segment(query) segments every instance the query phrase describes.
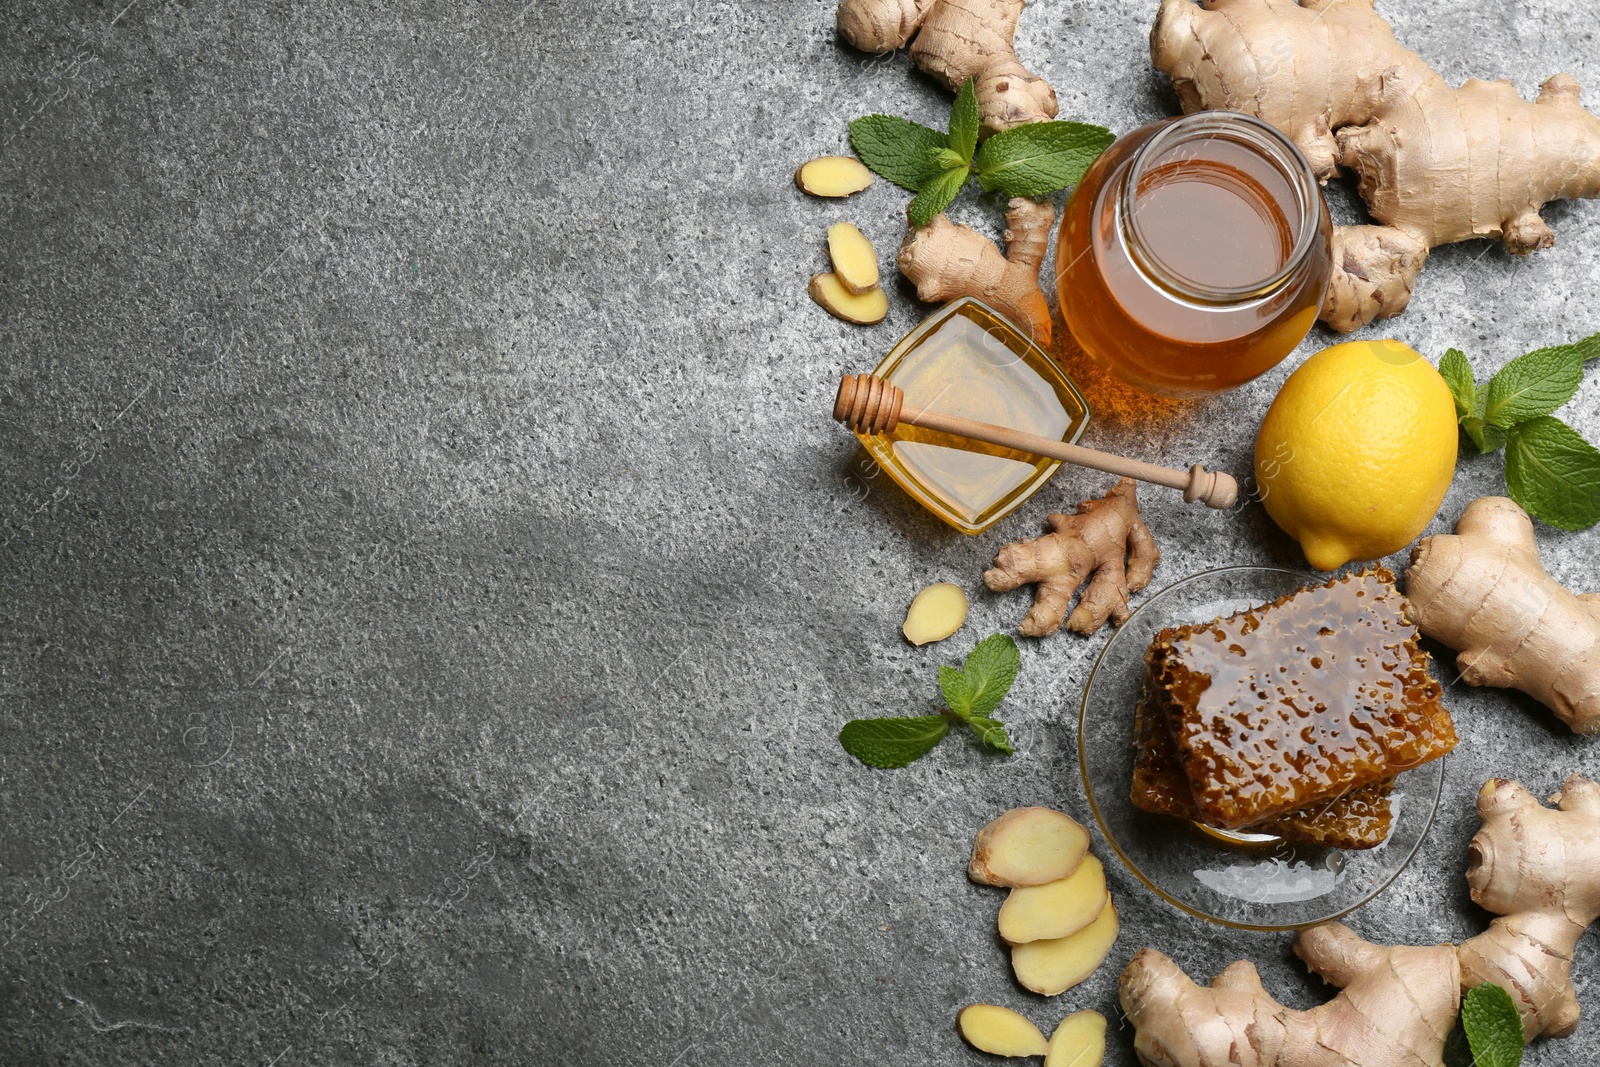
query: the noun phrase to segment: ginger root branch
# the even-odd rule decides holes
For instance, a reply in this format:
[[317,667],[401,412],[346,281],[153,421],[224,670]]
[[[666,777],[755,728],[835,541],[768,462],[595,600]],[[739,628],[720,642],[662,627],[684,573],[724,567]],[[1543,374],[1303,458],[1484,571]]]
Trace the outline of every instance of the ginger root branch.
[[1167,956],[1146,947],[1126,967],[1119,984],[1122,1007],[1138,1030],[1134,1050],[1149,1067],[1210,1067],[1215,1064],[1246,1063],[1256,1067],[1437,1067],[1460,1005],[1459,970],[1451,947],[1386,947],[1369,944],[1338,923],[1301,932],[1294,949],[1309,968],[1343,990],[1331,1001],[1308,1011],[1293,1011],[1277,1003],[1262,987],[1257,969],[1246,960],[1233,963],[1206,986],[1198,986]]
[[[1052,636],[1065,623],[1071,631],[1091,635],[1110,618],[1120,624],[1130,615],[1129,596],[1148,585],[1161,553],[1138,511],[1135,481],[1125,477],[1101,499],[1081,502],[1074,515],[1052,514],[1047,518],[1053,532],[1037,539],[1005,545],[996,556],[995,566],[983,574],[984,581],[992,591],[1009,591],[1024,584],[1037,583],[1036,601],[1018,630],[1027,637]],[[1087,581],[1088,585],[1068,619],[1068,607],[1074,594]]]
[[1600,120],[1579,105],[1577,81],[1562,73],[1545,81],[1536,101],[1525,101],[1508,82],[1471,79],[1454,89],[1416,54],[1400,45],[1368,0],[1207,0],[1163,0],[1151,34],[1152,62],[1171,77],[1184,111],[1224,109],[1260,116],[1295,141],[1324,182],[1344,166],[1359,175],[1361,196],[1380,226],[1336,228],[1333,274],[1322,319],[1342,332],[1403,310],[1428,249],[1476,237],[1499,239],[1510,253],[1521,255],[1553,243],[1553,234],[1538,213],[1549,200],[1600,196]]
[[1121,1002],[1138,1032],[1134,1048],[1146,1067],[1212,1067],[1223,1063],[1265,1067],[1437,1067],[1459,1011],[1462,989],[1493,981],[1507,989],[1522,1015],[1526,1042],[1538,1036],[1568,1036],[1576,1026],[1579,1012],[1571,977],[1574,948],[1588,925],[1600,917],[1600,785],[1574,774],[1555,799],[1558,809],[1546,808],[1515,782],[1492,778],[1479,794],[1478,810],[1483,826],[1472,842],[1467,877],[1474,901],[1499,916],[1486,932],[1458,946],[1388,947],[1367,943],[1341,924],[1328,924],[1300,933],[1294,948],[1308,968],[1342,990],[1333,1000],[1309,1011],[1288,1010],[1264,990],[1254,966],[1245,960],[1230,965],[1205,988],[1196,984],[1169,958],[1147,947],[1135,956],[1120,978]]
[[953,92],[970,78],[974,79],[982,129],[985,135],[1057,115],[1057,99],[1049,82],[1027,70],[1016,57],[1013,40],[1018,20],[1026,5],[1024,0],[842,0],[836,13],[840,35],[855,48],[876,53],[893,51],[911,44],[911,57],[920,69],[943,82]]
[[1467,878],[1474,901],[1497,915],[1489,930],[1459,946],[1464,986],[1470,988],[1490,981],[1507,989],[1523,1018],[1525,1042],[1539,1036],[1566,1037],[1576,1029],[1580,1010],[1570,976],[1575,948],[1589,924],[1600,918],[1600,785],[1574,774],[1553,799],[1558,809],[1544,807],[1518,783],[1494,778],[1479,792],[1478,809],[1483,826],[1470,845]]
[[952,223],[945,215],[938,215],[926,226],[909,231],[898,254],[899,270],[916,285],[919,301],[941,302],[969,295],[991,306],[1047,348],[1051,337],[1050,309],[1037,280],[1055,215],[1053,205],[1017,197],[1008,203],[1006,236],[1007,250],[1003,255],[991,240],[969,227]]
[[1528,514],[1509,498],[1489,497],[1474,501],[1464,511],[1453,535],[1425,537],[1413,551],[1406,586],[1413,619],[1424,634],[1458,651],[1457,665],[1468,684],[1514,687],[1545,703],[1578,734],[1600,734],[1600,609],[1595,598],[1574,596],[1543,569]]

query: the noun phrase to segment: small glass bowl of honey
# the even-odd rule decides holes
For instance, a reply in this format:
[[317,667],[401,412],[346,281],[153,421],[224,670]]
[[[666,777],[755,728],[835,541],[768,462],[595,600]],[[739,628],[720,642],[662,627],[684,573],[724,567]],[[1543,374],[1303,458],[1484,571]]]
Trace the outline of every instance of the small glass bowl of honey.
[[[873,372],[903,390],[906,403],[1076,444],[1088,423],[1090,411],[1080,393],[1039,346],[1001,315],[975,299],[962,297],[936,312],[899,341]],[[948,524],[968,535],[984,531],[1019,506],[1056,472],[1060,461],[903,423],[885,435],[857,435],[878,466],[911,496]]]
[[1150,125],[1122,137],[1095,161],[1075,190],[1063,215],[1057,247],[1056,278],[1063,315],[1078,344],[1109,373],[1145,391],[1179,397],[1198,397],[1234,389],[1276,366],[1306,337],[1320,312],[1330,272],[1331,219],[1312,168],[1298,148],[1272,125],[1251,116],[1229,112],[1202,112]]

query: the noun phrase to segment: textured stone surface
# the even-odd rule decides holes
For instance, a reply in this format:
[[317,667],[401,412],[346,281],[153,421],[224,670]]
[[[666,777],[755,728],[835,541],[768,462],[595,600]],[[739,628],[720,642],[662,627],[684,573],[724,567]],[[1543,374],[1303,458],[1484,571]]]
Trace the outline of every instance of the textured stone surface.
[[[1115,974],[1141,944],[1159,946],[1201,976],[1248,955],[1285,1001],[1305,1006],[1327,995],[1290,958],[1286,935],[1232,933],[1180,916],[1108,859],[1126,930],[1108,966],[1082,988],[1046,1003],[1014,986],[992,928],[999,897],[962,877],[972,831],[1006,806],[1050,803],[1088,820],[1075,762],[1075,710],[1102,637],[1029,643],[1010,708],[1022,751],[998,761],[958,738],[909,770],[874,774],[843,755],[833,737],[849,716],[934,710],[933,667],[1021,617],[1026,598],[977,593],[977,576],[1001,542],[1036,532],[1046,511],[1103,489],[1106,478],[1068,470],[1000,528],[973,540],[948,531],[867,470],[826,409],[838,374],[865,368],[925,311],[897,281],[889,322],[867,330],[832,321],[804,297],[829,221],[850,217],[887,252],[899,241],[905,194],[883,183],[845,204],[805,200],[788,179],[797,162],[844,147],[845,119],[876,109],[939,122],[947,98],[897,58],[852,55],[833,40],[830,0],[557,4],[406,0],[345,4],[16,1],[0,21],[0,306],[0,575],[9,617],[0,648],[0,1062],[10,1064],[978,1064],[951,1025],[960,1004],[984,999],[1019,1007],[1047,1029],[1068,1010],[1093,1006],[1113,1018],[1111,1064],[1132,1064],[1131,1033],[1116,1025]],[[1405,318],[1382,328],[1433,356],[1458,344],[1486,370],[1536,345],[1592,333],[1600,322],[1600,207],[1550,208],[1559,244],[1523,262],[1483,245],[1441,250]],[[1465,936],[1483,923],[1461,880],[1474,789],[1489,774],[1515,775],[1546,794],[1570,771],[1600,772],[1600,753],[1522,698],[1456,686],[1448,694],[1467,741],[1448,764],[1445,807],[1418,861],[1354,924],[1374,940],[1424,943]],[[1548,1],[1473,5],[1389,4],[1397,31],[1452,79],[1510,76],[1525,93],[1560,69],[1600,90],[1593,8]],[[1021,51],[1060,88],[1063,114],[1127,130],[1173,109],[1144,52],[1151,2],[1038,3],[1024,18]],[[1146,420],[1102,416],[1086,443],[1243,472],[1256,421],[1295,360],[1237,394]],[[1148,521],[1167,551],[1158,583],[1222,564],[1300,562],[1258,507],[1211,515],[1148,492]],[[896,630],[912,592],[942,578],[974,591],[973,621],[951,645],[909,649]],[[1598,534],[1540,531],[1555,575],[1593,586]],[[1499,458],[1466,460],[1434,530],[1499,483]],[[1600,1059],[1600,1024],[1588,1017],[1573,1040],[1532,1050],[1534,1066]],[[1600,389],[1591,376],[1566,416],[1600,438]],[[1592,935],[1579,948],[1580,989],[1592,1017],[1600,962]],[[998,212],[970,194],[956,214],[994,229]]]

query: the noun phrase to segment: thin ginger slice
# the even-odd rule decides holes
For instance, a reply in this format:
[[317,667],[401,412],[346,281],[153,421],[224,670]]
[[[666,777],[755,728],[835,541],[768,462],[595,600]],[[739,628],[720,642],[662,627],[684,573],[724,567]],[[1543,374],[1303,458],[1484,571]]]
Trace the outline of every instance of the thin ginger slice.
[[1108,899],[1102,912],[1092,924],[1075,934],[1061,938],[1028,942],[1012,947],[1012,970],[1021,985],[1041,995],[1053,996],[1073,987],[1090,977],[1106,959],[1119,934],[1119,925],[1114,903]]
[[827,235],[828,251],[835,274],[850,292],[857,295],[864,295],[877,288],[880,282],[880,273],[877,253],[870,241],[857,227],[848,222],[838,222],[830,226]]
[[804,164],[797,170],[795,178],[797,185],[805,192],[814,196],[830,198],[845,197],[864,190],[873,183],[873,173],[857,159],[840,156],[827,156],[812,160]]
[[1070,877],[1042,885],[1012,889],[1000,911],[998,920],[999,932],[1006,942],[1013,945],[1070,936],[1089,926],[1102,914],[1109,898],[1102,864],[1090,854]]
[[1042,885],[1069,877],[1078,869],[1088,851],[1089,835],[1085,827],[1067,815],[1049,808],[1028,807],[1009,810],[983,828],[975,840],[968,872],[970,880],[984,884],[1011,888]]
[[1106,1045],[1107,1019],[1097,1011],[1085,1010],[1070,1015],[1059,1024],[1051,1036],[1043,1067],[1102,1067]]
[[836,317],[855,324],[870,325],[881,321],[888,313],[888,297],[880,287],[865,295],[852,294],[834,273],[817,274],[811,278],[808,291],[813,300]]
[[969,609],[968,597],[960,587],[951,583],[936,583],[920,591],[909,606],[902,633],[911,644],[919,646],[947,639],[959,630],[966,620]]
[[963,1009],[958,1017],[958,1025],[963,1037],[977,1049],[995,1055],[1011,1057],[1045,1056],[1050,1044],[1034,1024],[1018,1013],[1006,1008],[988,1004],[973,1004]]

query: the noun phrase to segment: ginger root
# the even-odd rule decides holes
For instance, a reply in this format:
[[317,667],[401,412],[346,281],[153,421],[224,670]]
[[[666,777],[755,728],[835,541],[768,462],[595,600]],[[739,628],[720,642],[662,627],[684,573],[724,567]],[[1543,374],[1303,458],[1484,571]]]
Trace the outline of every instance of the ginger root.
[[981,1051],[1000,1056],[1013,1057],[1042,1056],[1047,1054],[1050,1044],[1034,1024],[1018,1013],[1003,1007],[987,1004],[972,1004],[962,1010],[958,1017],[958,1026],[964,1039]]
[[[990,590],[1006,591],[1037,582],[1036,601],[1018,630],[1026,636],[1043,637],[1056,633],[1065,622],[1070,631],[1091,635],[1110,618],[1121,624],[1130,614],[1128,598],[1146,586],[1160,560],[1160,551],[1138,512],[1135,481],[1124,477],[1102,499],[1080,502],[1075,515],[1053,514],[1047,517],[1053,532],[1039,538],[1006,545],[996,555],[995,566],[982,575]],[[1066,612],[1074,593],[1087,580],[1089,584],[1069,619]]]
[[874,53],[892,52],[912,43],[911,57],[920,69],[943,82],[953,92],[970,78],[974,80],[982,130],[986,135],[1027,123],[1050,119],[1057,114],[1056,95],[1047,81],[1027,70],[1017,59],[1012,41],[1025,0],[842,0],[837,11],[838,33],[855,48]]
[[969,227],[955,224],[941,213],[926,226],[909,230],[898,255],[899,270],[916,286],[919,301],[941,302],[964,296],[976,297],[1006,317],[1045,348],[1049,346],[1052,332],[1049,306],[1037,280],[1056,213],[1052,204],[1018,197],[1009,201],[1004,236],[1007,250],[1003,255],[991,240]]
[[1525,101],[1508,82],[1472,79],[1453,89],[1417,55],[1401,46],[1367,0],[1208,0],[1163,0],[1151,34],[1151,59],[1171,78],[1184,111],[1224,109],[1254,114],[1277,126],[1300,147],[1323,182],[1345,166],[1359,175],[1361,195],[1379,225],[1335,228],[1332,276],[1321,318],[1335,330],[1346,331],[1404,310],[1429,249],[1475,237],[1499,239],[1515,255],[1550,246],[1555,236],[1538,213],[1548,200],[1600,196],[1600,120],[1580,107],[1577,81],[1562,73],[1545,80],[1536,102]]
[[1009,810],[985,826],[976,837],[968,869],[968,878],[981,884],[1011,888],[1042,885],[1070,877],[1078,868],[1088,853],[1089,835],[1085,826],[1063,813],[1045,807],[1028,807]]
[[849,196],[866,189],[873,183],[874,175],[866,166],[853,157],[828,156],[809,161],[798,168],[795,177],[797,186],[810,195],[827,198],[839,198]]
[[1589,924],[1600,918],[1600,786],[1575,774],[1552,800],[1559,809],[1545,808],[1517,782],[1495,779],[1485,784],[1477,800],[1482,827],[1470,845],[1467,878],[1473,900],[1498,916],[1488,931],[1462,944],[1458,950],[1465,988],[1492,982],[1507,989],[1523,1018],[1525,1043],[1539,1036],[1566,1037],[1576,1029],[1580,1011],[1570,976],[1575,948]]
[[1390,947],[1366,943],[1342,924],[1328,924],[1300,933],[1294,949],[1309,968],[1343,991],[1331,1001],[1308,1011],[1289,1010],[1267,994],[1253,965],[1243,960],[1230,965],[1205,988],[1196,984],[1166,956],[1146,947],[1120,976],[1121,1004],[1138,1032],[1134,1048],[1146,1067],[1209,1067],[1225,1063],[1264,1067],[1437,1067],[1459,1011],[1463,988],[1493,981],[1507,989],[1523,1018],[1525,1038],[1569,1035],[1577,1024],[1578,1006],[1570,976],[1575,945],[1587,926],[1600,916],[1600,785],[1574,774],[1555,799],[1560,810],[1546,809],[1517,783],[1499,779],[1488,781],[1477,799],[1482,828],[1472,842],[1467,877],[1475,901],[1498,916],[1488,931],[1458,946]]
[[1453,535],[1425,537],[1413,551],[1406,581],[1411,617],[1424,634],[1458,651],[1457,665],[1468,684],[1517,688],[1549,706],[1575,733],[1600,735],[1600,595],[1575,595],[1551,578],[1540,563],[1533,525],[1526,512],[1510,499],[1489,496],[1467,505]]
[[1168,957],[1150,948],[1142,949],[1123,972],[1119,984],[1121,1004],[1136,1029],[1135,1051],[1146,1067],[1205,1067],[1233,1063],[1261,1067],[1438,1067],[1460,1005],[1460,970],[1452,947],[1383,947],[1366,942],[1337,922],[1301,932],[1294,950],[1312,971],[1342,990],[1333,1000],[1309,1011],[1293,1011],[1277,1003],[1262,987],[1257,969],[1247,961],[1234,962],[1205,987],[1197,985]]

